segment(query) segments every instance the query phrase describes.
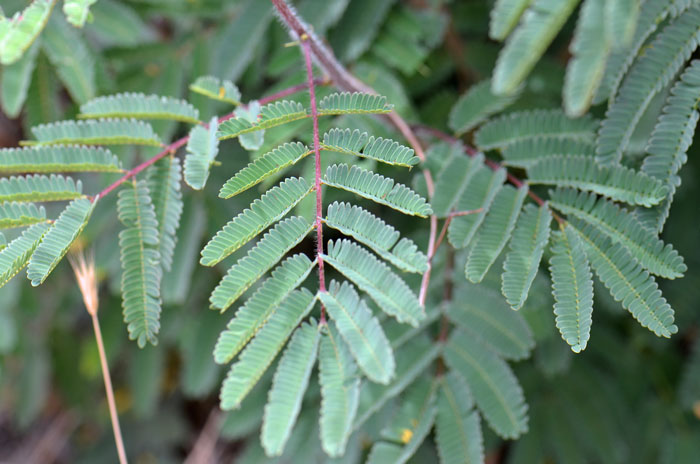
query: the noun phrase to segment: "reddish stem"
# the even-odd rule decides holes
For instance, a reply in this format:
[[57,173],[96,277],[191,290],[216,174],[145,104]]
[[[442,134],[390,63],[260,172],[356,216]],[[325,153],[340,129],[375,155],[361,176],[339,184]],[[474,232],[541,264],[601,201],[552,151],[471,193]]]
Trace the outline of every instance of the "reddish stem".
[[[320,142],[318,122],[318,114],[313,74],[310,44],[308,40],[308,36],[300,36],[301,43],[304,54],[308,85],[310,97],[310,103],[313,128],[313,142],[315,158],[315,175],[314,186],[316,193],[316,219],[315,224],[317,235],[317,254],[319,273],[319,292],[326,292],[323,253],[323,210],[321,180],[321,159]],[[324,324],[326,320],[324,305],[321,305],[321,312],[320,323]]]
[[[94,202],[98,198],[102,198],[111,192],[123,183],[130,179],[148,167],[152,165],[164,157],[174,153],[189,141],[189,136],[185,136],[169,145],[165,146],[163,150],[151,158],[138,165],[125,173],[125,175],[104,189],[99,193],[90,199]],[[308,83],[303,83],[285,89],[260,99],[259,103],[263,105],[287,96],[307,88]],[[235,116],[233,112],[217,119],[220,123]],[[323,81],[318,81],[319,84],[326,83]],[[203,127],[209,127],[205,123]]]

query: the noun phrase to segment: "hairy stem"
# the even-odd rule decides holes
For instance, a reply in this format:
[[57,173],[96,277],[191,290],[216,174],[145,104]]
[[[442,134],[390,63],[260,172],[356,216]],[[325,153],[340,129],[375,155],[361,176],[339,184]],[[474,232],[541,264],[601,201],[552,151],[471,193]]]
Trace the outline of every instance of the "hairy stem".
[[[312,65],[311,48],[308,36],[301,36],[300,38],[305,60],[308,87],[310,96],[310,102],[313,131],[313,141],[315,160],[315,175],[314,186],[316,193],[316,217],[315,224],[317,236],[317,243],[316,256],[318,261],[319,279],[319,292],[326,292],[324,265],[323,256],[323,211],[321,177],[321,159],[318,120],[318,115]],[[321,304],[321,315],[320,320],[321,324],[325,323],[326,318],[325,313],[325,308]]]
[[[129,170],[120,178],[90,199],[94,202],[98,198],[102,198],[114,190],[122,184],[161,159],[173,153],[186,144],[189,140],[189,136],[185,136],[168,145],[160,152],[151,158]],[[304,89],[310,84],[304,83],[287,88],[263,98],[259,100],[260,105],[264,105]],[[218,119],[219,123],[234,117],[234,113],[232,112]],[[318,81],[319,85],[325,82]],[[209,125],[204,124],[205,128]]]

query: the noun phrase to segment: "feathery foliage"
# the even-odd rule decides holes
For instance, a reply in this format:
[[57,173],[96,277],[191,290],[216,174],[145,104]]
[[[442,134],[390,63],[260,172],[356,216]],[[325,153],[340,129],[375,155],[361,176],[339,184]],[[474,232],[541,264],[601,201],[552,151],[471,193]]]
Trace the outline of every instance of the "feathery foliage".
[[319,351],[319,382],[321,389],[320,433],[323,450],[331,457],[343,456],[357,411],[359,401],[360,383],[356,375],[356,365],[347,346],[341,338],[333,325],[327,325],[328,329],[321,340]]
[[441,463],[450,464],[466,463],[471,464],[484,462],[484,447],[481,429],[481,421],[478,412],[473,410],[473,400],[469,392],[469,388],[463,378],[458,374],[451,372],[441,380],[441,394],[438,400],[438,407],[436,419],[436,443]]
[[322,255],[323,259],[349,279],[370,296],[384,312],[394,317],[400,322],[404,322],[416,326],[425,315],[415,296],[406,283],[386,265],[360,246],[346,239],[334,242],[329,240],[327,254]]
[[474,135],[474,140],[479,149],[486,150],[497,148],[503,148],[522,140],[543,137],[584,141],[593,141],[598,122],[589,116],[585,116],[577,119],[568,119],[561,110],[537,110],[511,113],[492,120],[483,125]]
[[280,146],[256,159],[247,166],[239,171],[224,184],[219,193],[219,197],[228,199],[252,187],[289,166],[293,165],[308,155],[312,153],[304,144],[298,142],[294,143],[287,143]]
[[474,244],[469,253],[465,269],[466,277],[472,282],[476,283],[482,280],[505,246],[518,218],[529,189],[525,186],[521,187],[517,190],[510,186],[506,186],[496,194],[489,212],[486,216],[482,225],[476,235]]
[[5,65],[11,64],[19,60],[23,53],[28,49],[44,27],[54,6],[55,0],[34,0],[24,11],[16,13],[12,18],[5,18],[0,10],[0,64]]
[[142,180],[134,183],[133,188],[120,190],[117,208],[119,219],[126,228],[119,233],[119,243],[122,267],[122,302],[125,322],[129,332],[130,339],[136,340],[139,346],[143,347],[148,342],[155,345],[160,327],[161,298],[160,287],[162,272],[160,260],[158,223],[147,182]]
[[218,122],[215,116],[210,121],[208,128],[198,125],[193,127],[190,132],[186,149],[188,153],[184,161],[184,179],[187,184],[194,189],[199,190],[203,189],[208,178],[211,166],[214,162],[218,153],[219,145],[216,135]]
[[32,255],[27,270],[27,275],[33,286],[41,285],[60,261],[85,227],[96,203],[83,198],[79,198],[70,202],[66,208],[52,225],[43,237],[41,242]]
[[23,231],[21,235],[12,241],[0,251],[0,286],[4,286],[7,282],[24,268],[29,262],[31,256],[40,243],[50,226],[45,223],[39,223],[32,226]]
[[340,335],[345,341],[358,366],[371,381],[386,384],[394,377],[395,363],[391,347],[378,321],[364,302],[360,298],[353,286],[347,282],[340,284],[334,280],[330,284],[328,291],[319,293],[320,300],[326,308],[330,316],[334,321]]
[[0,201],[55,201],[70,200],[82,197],[82,184],[80,180],[76,182],[72,178],[51,174],[50,176],[40,175],[30,175],[22,177],[18,177],[14,176],[0,179]]
[[223,227],[207,244],[202,251],[200,263],[207,266],[213,266],[228,256],[256,236],[263,230],[283,217],[300,201],[311,191],[312,187],[302,178],[289,178],[270,190],[259,199],[250,204],[250,209],[246,209]]
[[260,115],[258,121],[253,123],[242,117],[238,117],[226,120],[219,125],[217,136],[220,140],[224,140],[237,137],[244,134],[270,128],[308,117],[308,110],[300,103],[284,100],[263,106],[260,110]]
[[205,96],[209,98],[225,102],[237,106],[241,103],[241,93],[237,86],[232,82],[228,80],[221,80],[212,76],[201,76],[194,81],[189,87],[191,91]]
[[316,362],[321,331],[315,320],[311,319],[308,323],[303,323],[294,333],[282,356],[274,376],[264,413],[263,424],[261,431],[261,442],[267,454],[271,456],[281,455],[288,440],[300,412],[303,398],[309,383],[312,369]]
[[430,204],[423,198],[405,185],[397,183],[392,179],[383,176],[357,166],[349,166],[345,164],[335,164],[328,167],[322,183],[336,188],[346,190],[378,203],[388,206],[405,214],[425,217],[433,213]]
[[495,40],[504,40],[516,25],[521,16],[532,0],[496,0],[490,14],[489,37]]
[[71,146],[50,146],[18,149],[12,148],[0,150],[0,173],[29,173],[84,172],[122,172],[121,163],[118,158],[107,149],[99,147]]
[[593,282],[589,262],[583,249],[583,245],[578,237],[568,225],[564,230],[554,232],[552,243],[552,255],[550,259],[550,271],[552,278],[553,295],[555,299],[554,310],[556,317],[556,324],[563,338],[571,347],[574,352],[579,352],[585,349],[589,338],[592,320],[593,300]]
[[520,96],[518,90],[509,94],[501,95],[496,95],[491,91],[491,80],[484,80],[470,87],[470,89],[460,97],[450,111],[449,120],[449,126],[458,135],[466,133],[485,121],[489,117],[498,113],[512,104]]
[[506,299],[513,309],[520,309],[526,301],[530,288],[537,273],[544,250],[549,239],[552,216],[547,203],[538,208],[528,203],[524,209],[518,221],[509,244],[509,249],[503,265],[504,271],[502,281],[502,292]]
[[328,206],[327,215],[325,219],[325,224],[340,231],[372,249],[375,253],[400,269],[409,272],[424,272],[427,268],[427,258],[410,239],[404,237],[399,240],[400,235],[398,231],[374,215],[358,206],[335,202]]
[[185,101],[156,95],[145,95],[141,93],[122,93],[93,99],[82,105],[81,104],[79,118],[124,118],[147,119],[168,119],[195,124],[199,123],[199,113],[192,105]]
[[479,409],[496,433],[505,438],[515,438],[527,431],[527,408],[521,388],[507,363],[476,339],[460,331],[455,331],[445,347],[445,360],[450,368],[461,373],[467,382]]
[[574,9],[578,5],[578,0],[534,0],[523,14],[522,20],[510,36],[500,53],[494,69],[492,85],[495,94],[507,94],[512,93],[530,72]]
[[180,186],[182,178],[180,163],[179,159],[171,156],[165,158],[154,165],[148,170],[147,184],[151,197],[158,225],[158,248],[160,256],[160,263],[165,271],[171,270],[177,238],[176,233],[179,225],[183,207],[182,195]]
[[218,339],[214,352],[216,362],[222,364],[231,360],[243,347],[268,321],[281,301],[305,280],[315,265],[305,255],[297,254],[285,260],[247,301],[236,313]]
[[518,141],[506,146],[501,152],[505,165],[527,169],[540,160],[540,159],[558,155],[565,156],[586,156],[593,157],[595,154],[595,145],[591,142],[578,140],[543,137],[536,137]]
[[651,231],[643,226],[634,215],[603,198],[596,198],[595,195],[566,189],[557,189],[551,193],[551,203],[553,207],[566,214],[574,215],[595,226],[599,230],[603,232],[614,242],[621,242],[640,264],[651,273],[670,279],[681,277],[687,268],[678,252],[669,244],[665,244]]
[[392,111],[393,106],[387,103],[386,97],[382,96],[356,92],[352,93],[348,92],[334,93],[325,97],[318,102],[319,115],[367,114],[377,114],[388,113]]
[[[237,362],[233,364],[222,386],[221,393],[221,407],[225,410],[239,407],[241,402],[258,381],[264,372],[272,362],[295,328],[311,310],[315,302],[315,298],[307,289],[293,291],[284,299],[276,310],[273,317],[260,330],[241,354]],[[320,346],[323,354],[323,340]]]
[[313,228],[303,217],[291,217],[279,223],[267,233],[263,237],[247,255],[230,268],[226,275],[214,290],[211,296],[211,305],[223,311],[230,306],[252,285],[259,279],[295,246],[305,238]]
[[32,203],[5,202],[0,204],[0,229],[4,229],[22,227],[32,225],[37,223],[46,222],[46,213],[43,206],[38,207]]
[[161,146],[160,140],[149,124],[131,119],[99,119],[101,120],[67,121],[46,124],[34,127],[32,131],[38,140],[24,142],[25,145],[63,145],[67,144],[80,145],[119,145],[123,144],[134,145]]
[[358,130],[343,129],[333,129],[324,135],[321,146],[324,150],[347,154],[351,154],[359,157],[372,159],[387,164],[407,167],[411,167],[415,165],[419,162],[419,158],[414,155],[414,150],[399,144],[391,140],[381,138],[381,137],[376,138]]
[[85,23],[91,14],[89,8],[98,0],[64,0],[63,11],[66,16],[66,19],[73,25],[77,27],[83,27]]
[[597,142],[597,160],[603,164],[612,164],[620,161],[635,128],[652,98],[666,86],[697,47],[700,39],[700,7],[691,7],[670,23],[656,37],[646,52],[635,63],[630,70],[621,87],[619,93],[606,113],[606,117],[601,126]]
[[610,290],[613,297],[623,305],[643,326],[648,328],[659,336],[669,337],[677,331],[677,326],[673,324],[674,318],[674,311],[663,297],[654,279],[638,263],[621,243],[614,243],[603,233],[596,229],[577,220],[572,219],[571,223],[581,238],[593,268],[603,284]]
[[620,165],[601,166],[593,158],[577,156],[553,156],[539,161],[528,168],[529,182],[533,184],[555,185],[561,187],[572,187],[602,195],[613,200],[646,206],[652,206],[662,201],[667,192],[667,187],[655,179],[641,172],[630,169]]

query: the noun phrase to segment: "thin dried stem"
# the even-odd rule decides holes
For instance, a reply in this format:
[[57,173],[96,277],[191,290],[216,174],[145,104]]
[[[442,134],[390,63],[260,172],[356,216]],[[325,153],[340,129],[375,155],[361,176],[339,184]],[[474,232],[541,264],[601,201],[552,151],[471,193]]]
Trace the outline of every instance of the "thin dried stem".
[[87,311],[91,318],[100,360],[103,379],[109,408],[111,423],[120,464],[127,464],[127,459],[119,422],[115,399],[101,331],[98,319],[98,286],[94,258],[91,253],[86,260],[83,252],[78,252],[68,257],[74,271]]

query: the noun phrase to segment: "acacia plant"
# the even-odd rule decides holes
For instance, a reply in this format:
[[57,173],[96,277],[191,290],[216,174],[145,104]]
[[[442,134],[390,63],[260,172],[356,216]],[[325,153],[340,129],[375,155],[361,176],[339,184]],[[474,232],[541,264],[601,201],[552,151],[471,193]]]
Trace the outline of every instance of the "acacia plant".
[[[668,402],[648,410],[646,422],[634,429],[635,402],[648,390],[611,381],[605,370],[643,369],[642,349],[626,347],[617,330],[620,307],[657,337],[667,338],[694,325],[690,314],[679,324],[656,279],[677,280],[690,270],[676,248],[662,238],[699,117],[700,61],[690,60],[700,41],[700,6],[690,0],[495,0],[489,14],[488,37],[505,45],[472,41],[497,59],[485,65],[464,51],[459,20],[484,13],[482,2],[418,2],[412,6],[365,0],[298,3],[300,13],[285,0],[238,2],[230,29],[192,31],[186,9],[163,12],[156,1],[132,8],[109,1],[64,1],[62,13],[53,11],[56,0],[35,0],[22,12],[0,21],[3,108],[8,117],[23,116],[32,133],[16,147],[0,152],[0,228],[11,229],[0,253],[0,286],[25,269],[32,286],[42,286],[70,250],[93,244],[98,262],[108,263],[117,234],[109,226],[118,217],[119,271],[103,263],[103,274],[120,276],[100,291],[119,295],[128,337],[147,355],[133,354],[133,386],[154,379],[141,393],[157,399],[167,363],[160,338],[182,347],[185,395],[206,397],[217,388],[219,399],[190,455],[190,462],[212,462],[218,436],[244,440],[243,462],[326,462],[483,462],[489,454],[495,462],[651,462],[658,454],[674,463],[697,447],[698,425],[664,428]],[[140,81],[98,89],[96,75],[107,76],[107,62],[129,74],[163,50],[147,48],[129,59],[120,47],[91,50],[75,28],[90,22],[92,8],[97,25],[92,32],[117,42],[119,20],[133,18],[120,41],[155,39],[140,15],[173,15],[184,52],[193,54],[189,98],[147,91]],[[434,96],[419,114],[412,110],[396,72],[414,88],[435,89],[442,63],[449,61],[465,90],[458,98]],[[680,418],[690,402],[697,409],[700,358],[696,344],[682,381]],[[54,82],[45,78],[52,68],[77,108],[71,119],[51,120]],[[262,72],[287,82],[256,89],[266,97],[247,99],[234,81],[249,66],[244,88]],[[272,11],[279,19],[268,64],[254,63]],[[652,450],[628,446],[654,430],[669,430],[669,443]],[[559,83],[555,57],[544,55],[552,43],[570,53]],[[199,14],[215,25],[222,1],[198,3]],[[594,305],[601,319],[601,339],[591,341]],[[164,307],[188,308],[185,324]],[[95,216],[105,240],[88,232]],[[668,344],[645,340],[655,353]],[[179,71],[166,65],[163,83]],[[114,422],[116,414],[110,383],[107,387]],[[210,45],[236,39],[219,48],[209,56]],[[122,462],[127,454],[115,427]],[[90,312],[103,350],[95,311]],[[229,365],[223,380],[216,365]],[[638,327],[622,333],[641,338]],[[365,52],[375,59],[355,62]],[[100,11],[116,15],[100,21]]]

